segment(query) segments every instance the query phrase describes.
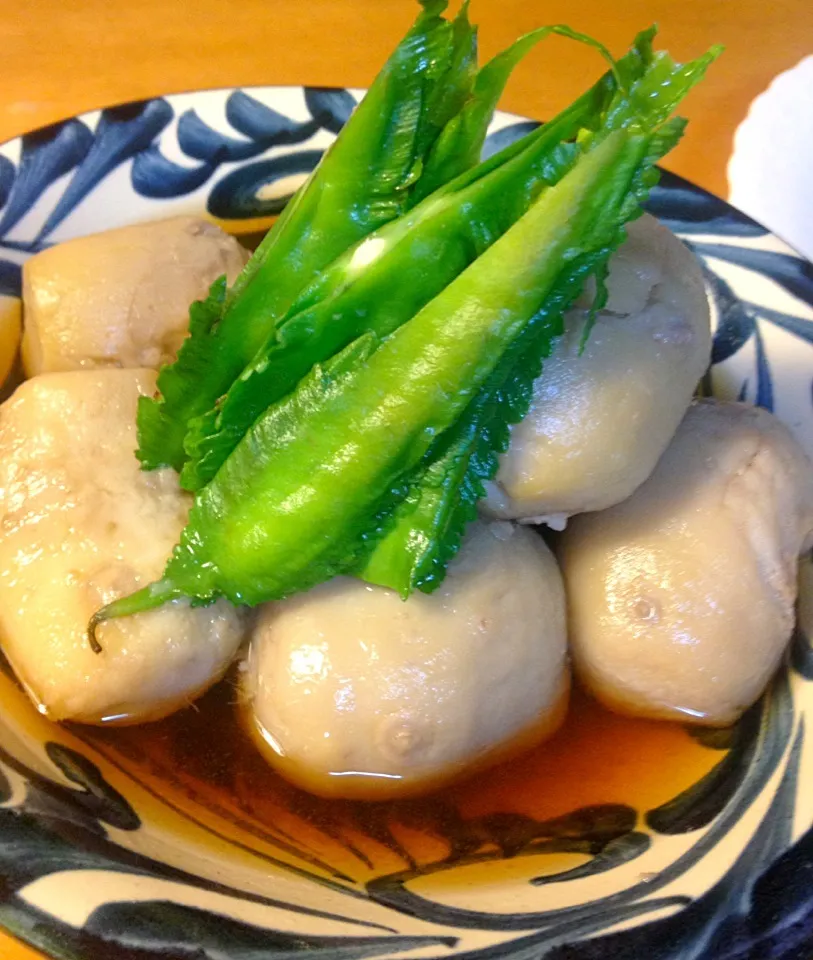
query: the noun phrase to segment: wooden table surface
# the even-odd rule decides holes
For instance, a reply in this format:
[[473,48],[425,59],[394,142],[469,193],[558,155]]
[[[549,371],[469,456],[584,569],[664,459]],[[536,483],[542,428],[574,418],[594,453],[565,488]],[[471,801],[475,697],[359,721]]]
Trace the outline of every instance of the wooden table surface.
[[[0,141],[82,111],[174,91],[235,85],[296,84],[366,86],[413,17],[417,6],[409,0],[134,0],[122,4],[101,0],[0,0],[0,37],[2,41],[2,86],[0,90]],[[686,138],[666,162],[670,169],[725,197],[726,169],[734,132],[752,100],[777,73],[793,65],[813,49],[813,8],[809,0],[632,0],[614,3],[592,0],[472,0],[472,18],[479,23],[482,55],[488,57],[521,33],[544,23],[564,22],[600,37],[614,53],[622,53],[637,30],[655,21],[661,26],[661,41],[679,60],[694,56],[716,41],[728,48],[703,85],[691,95],[682,112],[691,120]],[[515,72],[502,104],[505,109],[540,118],[552,115],[585,88],[603,67],[594,53],[556,37],[541,45]],[[39,955],[0,934],[0,960],[29,960]]]

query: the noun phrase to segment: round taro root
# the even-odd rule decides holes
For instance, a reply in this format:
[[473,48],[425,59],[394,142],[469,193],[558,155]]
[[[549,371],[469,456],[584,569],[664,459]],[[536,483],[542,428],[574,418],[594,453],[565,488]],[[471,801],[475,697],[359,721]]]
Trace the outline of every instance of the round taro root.
[[693,404],[652,476],[627,501],[603,512],[574,518],[561,539],[560,556],[568,600],[570,640],[575,669],[588,688],[608,706],[627,713],[717,725],[730,724],[759,697],[779,663],[793,629],[799,555],[813,544],[813,467],[787,429],[768,412],[742,404],[704,401]]
[[566,316],[566,332],[544,364],[543,374],[535,383],[531,406],[526,418],[512,429],[511,441],[482,508],[487,514],[508,519],[542,519],[557,527],[570,515],[606,508],[625,499],[648,477],[675,431],[708,364],[710,352],[709,310],[700,265],[681,241],[649,215],[628,225],[628,239],[610,260],[608,304],[598,315],[583,353],[581,347],[586,311],[577,307]]
[[92,723],[154,720],[186,705],[222,676],[235,656],[244,632],[244,615],[225,600],[197,609],[180,600],[153,611],[103,624],[99,632],[103,653],[92,653],[87,638],[88,619],[100,606],[159,577],[185,522],[192,497],[180,489],[173,470],[142,471],[135,457],[137,398],[154,393],[156,376],[152,370],[90,370],[37,376],[21,385],[0,410],[0,637],[4,653],[40,712],[52,719]]
[[189,330],[189,303],[206,297],[211,284],[224,273],[231,284],[250,256],[237,241],[214,224],[196,217],[185,216],[128,226],[62,242],[31,257],[23,267],[24,326],[22,354],[27,375],[101,367],[156,368],[172,361]]
[[434,787],[533,745],[556,730],[564,715],[569,684],[566,650],[564,595],[556,562],[537,534],[504,524],[475,524],[441,587],[431,595],[416,592],[405,602],[393,591],[340,577],[306,593],[261,609],[244,674],[251,726],[266,757],[287,778],[313,792],[328,796],[379,798],[407,795]]

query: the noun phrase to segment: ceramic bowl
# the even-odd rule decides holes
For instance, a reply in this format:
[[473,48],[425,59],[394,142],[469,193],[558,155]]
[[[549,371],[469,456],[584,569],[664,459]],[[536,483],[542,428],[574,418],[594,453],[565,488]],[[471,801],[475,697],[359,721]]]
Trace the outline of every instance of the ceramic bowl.
[[[58,726],[37,715],[7,669],[0,674],[0,924],[52,957],[88,960],[269,960],[280,957],[551,958],[555,960],[801,957],[813,931],[813,743],[805,731],[813,710],[813,665],[805,600],[787,664],[764,697],[729,731],[704,732],[614,718],[582,699],[575,706],[580,719],[539,752],[423,803],[373,804],[320,802],[234,758],[228,738],[240,736],[228,696],[142,733]],[[269,87],[184,93],[98,111],[25,135],[0,148],[0,293],[19,296],[21,262],[51,243],[121,225],[186,213],[201,213],[243,233],[277,213],[340,129],[359,96],[347,90]],[[715,327],[712,363],[704,388],[718,396],[743,399],[776,411],[813,456],[813,268],[749,218],[676,176],[665,174],[648,208],[682,237],[703,262]],[[499,114],[485,146],[493,152],[536,124]]]

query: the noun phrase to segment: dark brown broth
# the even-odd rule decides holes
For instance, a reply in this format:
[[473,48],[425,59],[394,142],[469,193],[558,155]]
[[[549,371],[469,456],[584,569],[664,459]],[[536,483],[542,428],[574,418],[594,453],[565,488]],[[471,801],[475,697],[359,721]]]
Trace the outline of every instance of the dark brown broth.
[[719,753],[699,744],[681,724],[630,719],[609,712],[579,690],[574,691],[567,720],[556,735],[530,752],[459,783],[418,799],[380,802],[347,801],[318,798],[289,784],[267,764],[244,727],[234,680],[227,679],[193,706],[157,723],[123,728],[81,728],[80,737],[184,812],[213,814],[232,831],[296,851],[312,863],[359,882],[394,871],[440,862],[470,849],[478,824],[506,824],[513,832],[533,830],[548,821],[594,805],[624,804],[641,814],[669,800],[696,782],[721,758]]

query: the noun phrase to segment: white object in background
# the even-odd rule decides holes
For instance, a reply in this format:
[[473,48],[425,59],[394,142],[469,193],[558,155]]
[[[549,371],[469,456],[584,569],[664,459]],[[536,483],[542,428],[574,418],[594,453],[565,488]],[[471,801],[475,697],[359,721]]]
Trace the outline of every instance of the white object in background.
[[810,162],[813,155],[813,56],[808,56],[793,68],[777,76],[765,92],[754,100],[747,116],[735,133],[733,153],[728,165],[729,202],[780,236],[809,259],[813,260],[813,180],[810,175]]

